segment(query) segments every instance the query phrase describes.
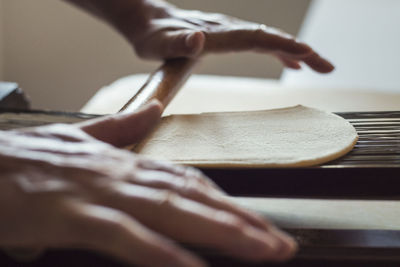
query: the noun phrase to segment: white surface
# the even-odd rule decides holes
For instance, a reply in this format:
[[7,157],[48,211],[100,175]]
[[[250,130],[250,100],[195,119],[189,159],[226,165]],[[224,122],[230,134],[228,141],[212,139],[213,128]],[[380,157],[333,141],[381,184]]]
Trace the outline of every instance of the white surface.
[[319,75],[307,69],[301,72],[286,70],[281,79],[285,85],[310,85],[322,87],[338,87],[372,89],[382,92],[400,92],[400,55],[399,51],[400,43],[400,1],[396,0],[314,0],[300,34],[300,39],[312,45],[322,54],[327,56],[337,67],[334,73],[327,75]]
[[[203,112],[223,111],[250,110],[257,109],[253,102],[254,99],[260,99],[260,94],[265,93],[270,93],[279,87],[278,81],[274,80],[250,78],[232,77],[205,75],[192,75],[188,81],[180,91],[168,107],[164,114],[198,113]],[[122,78],[109,85],[104,87],[97,92],[81,110],[82,112],[96,114],[109,114],[116,113],[139,89],[145,82],[148,76],[147,74],[139,74]],[[268,101],[262,104],[264,108],[268,105]],[[272,107],[281,107],[281,105],[275,105]]]
[[326,229],[371,229],[394,230],[400,230],[400,201],[367,201],[345,200],[318,200],[296,199],[255,198],[233,198],[237,203],[252,210],[256,211],[268,218],[279,226],[287,228],[303,228]]
[[[382,93],[357,89],[348,89],[289,86],[283,86],[275,80],[235,77],[217,76],[193,75],[168,107],[164,114],[187,114],[205,112],[230,111],[243,111],[269,109],[291,106],[300,104],[333,112],[346,111],[368,111],[391,110],[400,110],[400,93]],[[137,91],[145,82],[147,75],[133,75],[118,80],[109,86],[102,88],[85,106],[81,111],[93,114],[109,114],[116,113]]]

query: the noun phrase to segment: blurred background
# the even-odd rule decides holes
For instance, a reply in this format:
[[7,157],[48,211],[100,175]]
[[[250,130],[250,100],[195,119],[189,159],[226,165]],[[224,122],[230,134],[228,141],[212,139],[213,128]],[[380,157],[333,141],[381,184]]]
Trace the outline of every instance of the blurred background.
[[[29,94],[34,108],[76,111],[100,88],[125,75],[148,72],[153,70],[160,64],[156,62],[146,62],[136,57],[128,43],[109,27],[96,19],[60,0],[0,0],[0,80],[15,81]],[[310,0],[254,0],[250,1],[240,0],[171,0],[171,2],[183,8],[226,13],[227,14],[281,28],[293,34],[298,33]],[[206,58],[200,68],[199,73],[272,78],[279,78],[282,71],[281,65],[274,58],[248,53],[244,54],[211,56]]]

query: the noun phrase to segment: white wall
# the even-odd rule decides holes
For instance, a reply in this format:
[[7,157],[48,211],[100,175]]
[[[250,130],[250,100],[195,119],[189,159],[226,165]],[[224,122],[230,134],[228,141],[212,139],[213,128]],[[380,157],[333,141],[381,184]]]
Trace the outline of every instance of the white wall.
[[[400,93],[400,82],[399,67],[400,55],[399,51],[400,43],[400,0],[394,0],[319,0],[314,1],[301,32],[302,38],[315,47],[324,55],[328,57],[336,65],[336,69],[330,76],[319,75],[307,69],[301,72],[286,71],[282,80],[287,85],[300,85],[337,88],[354,88],[384,92]],[[340,12],[340,23],[335,19]]]
[[[17,81],[31,97],[34,107],[62,110],[78,110],[90,97],[99,88],[122,76],[136,73],[152,71],[159,64],[154,62],[144,62],[135,57],[129,45],[115,32],[95,19],[58,0],[0,0],[3,4],[4,34],[3,43],[5,51],[3,60],[4,64],[4,78],[8,80]],[[309,0],[256,0],[252,1],[240,0],[204,0],[200,1],[190,0],[170,0],[175,4],[187,8],[222,12],[282,28],[292,33],[297,32],[308,4]],[[206,58],[200,72],[206,73],[279,78],[281,67],[274,59],[251,54],[245,53],[238,55],[226,55],[210,56]]]

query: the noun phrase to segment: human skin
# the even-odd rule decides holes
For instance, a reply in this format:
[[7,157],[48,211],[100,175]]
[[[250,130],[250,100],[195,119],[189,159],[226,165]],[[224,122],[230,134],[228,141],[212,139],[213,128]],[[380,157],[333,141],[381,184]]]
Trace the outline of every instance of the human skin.
[[290,258],[296,250],[296,244],[294,240],[257,215],[234,205],[217,186],[200,172],[194,169],[150,160],[118,148],[137,142],[155,125],[161,115],[161,105],[156,101],[136,113],[115,115],[72,125],[59,124],[11,131],[0,131],[0,246],[9,250],[16,248],[35,248],[39,250],[49,248],[86,248],[109,254],[121,260],[143,266],[205,266],[205,262],[178,245],[175,241],[217,249],[237,258],[253,261],[271,260],[278,261]]
[[146,59],[164,59],[180,57],[196,57],[209,53],[217,53],[251,51],[268,54],[277,58],[287,67],[294,69],[301,69],[300,63],[304,63],[316,71],[322,73],[331,72],[334,68],[330,62],[320,56],[308,45],[300,42],[290,35],[278,29],[221,14],[204,12],[193,10],[184,10],[161,0],[64,0],[80,7],[105,21],[121,33],[131,44],[138,55]]

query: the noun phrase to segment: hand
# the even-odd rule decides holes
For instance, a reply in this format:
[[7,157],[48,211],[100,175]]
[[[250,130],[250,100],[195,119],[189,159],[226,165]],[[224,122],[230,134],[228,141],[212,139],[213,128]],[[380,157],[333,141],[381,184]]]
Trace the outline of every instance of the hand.
[[131,42],[139,56],[150,59],[167,59],[181,57],[197,57],[206,53],[252,51],[271,54],[277,58],[287,67],[300,70],[302,61],[316,71],[322,73],[329,73],[335,68],[331,63],[317,54],[312,48],[305,44],[297,41],[294,37],[280,30],[260,24],[239,19],[221,14],[180,9],[162,0],[117,0],[111,1],[89,0],[65,0],[81,7],[111,24]]
[[[300,70],[302,61],[317,72],[326,73],[331,72],[334,68],[331,63],[317,54],[312,48],[305,44],[297,41],[294,37],[277,29],[256,23],[244,21],[239,19],[220,14],[186,10],[181,9],[161,1],[146,1],[140,8],[136,7],[132,11],[133,23],[128,14],[115,24],[134,45],[137,54],[145,58],[164,59],[179,57],[195,57],[206,53],[252,51],[271,54],[277,58],[287,67]],[[141,19],[137,19],[138,15]]]
[[147,266],[205,266],[203,261],[170,240],[218,249],[235,257],[250,260],[284,260],[292,256],[296,246],[293,240],[256,215],[233,205],[214,183],[195,169],[150,160],[117,148],[139,141],[160,117],[161,106],[154,102],[138,113],[110,116],[73,125],[59,124],[0,133],[0,246],[8,248],[87,248],[107,253],[127,262]]

